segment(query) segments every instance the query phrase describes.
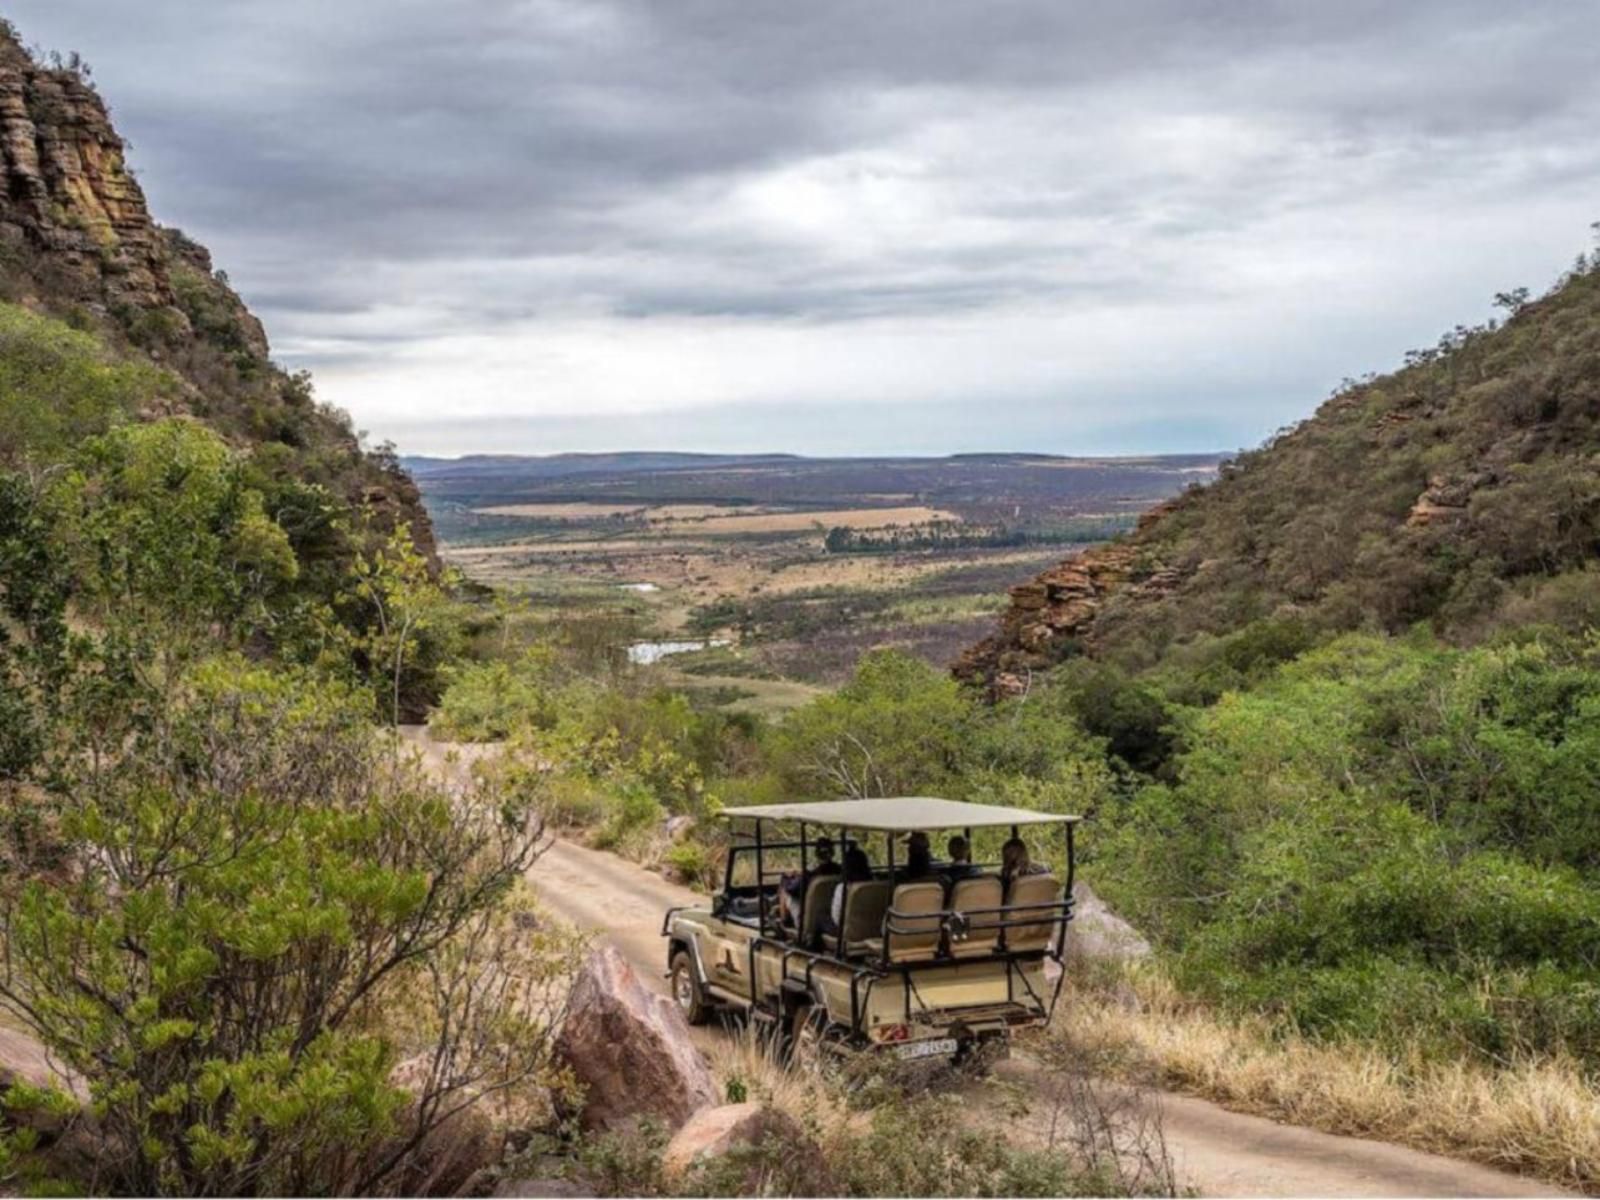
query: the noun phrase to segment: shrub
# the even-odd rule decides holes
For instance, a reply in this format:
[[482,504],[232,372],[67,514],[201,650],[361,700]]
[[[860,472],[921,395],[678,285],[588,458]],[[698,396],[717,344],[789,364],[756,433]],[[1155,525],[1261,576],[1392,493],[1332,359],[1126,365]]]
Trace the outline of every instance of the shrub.
[[593,841],[600,848],[630,847],[637,850],[641,840],[655,835],[665,817],[665,811],[648,784],[641,780],[623,775],[607,781],[605,815]]
[[1581,651],[1530,640],[1460,651],[1414,640],[1349,635],[1280,667],[1257,687],[1180,715],[1183,744],[1170,784],[1150,785],[1116,801],[1096,841],[1098,883],[1141,926],[1174,950],[1182,983],[1233,1011],[1277,1012],[1308,1035],[1359,1038],[1436,1053],[1600,1055],[1600,1026],[1592,974],[1600,958],[1600,892],[1591,881],[1599,840],[1592,801],[1600,769],[1595,672]]
[[681,881],[692,886],[711,889],[720,883],[718,858],[714,850],[695,838],[690,837],[673,844],[663,855],[663,862],[674,871]]
[[13,304],[0,304],[0,466],[10,465],[25,457],[45,462],[63,460],[83,439],[106,432],[111,426],[132,416],[143,402],[176,394],[177,384],[172,376],[151,366],[115,361],[93,336]]
[[447,673],[448,684],[428,723],[438,735],[449,739],[474,742],[503,740],[522,729],[550,730],[556,725],[560,708],[559,679],[553,651],[547,646],[529,647],[517,661],[470,662],[451,668]]
[[[0,896],[6,951],[0,1005],[88,1087],[97,1115],[89,1128],[101,1188],[125,1194],[269,1194],[403,1190],[429,1133],[466,1103],[527,1087],[541,1078],[572,955],[563,934],[525,932],[508,921],[505,901],[536,856],[539,829],[525,810],[491,788],[450,795],[381,745],[370,727],[371,708],[358,692],[230,659],[197,664],[113,753],[69,758],[41,804],[73,883],[28,840],[5,842],[8,882]],[[390,1078],[399,1056],[422,1055],[405,1092]]]

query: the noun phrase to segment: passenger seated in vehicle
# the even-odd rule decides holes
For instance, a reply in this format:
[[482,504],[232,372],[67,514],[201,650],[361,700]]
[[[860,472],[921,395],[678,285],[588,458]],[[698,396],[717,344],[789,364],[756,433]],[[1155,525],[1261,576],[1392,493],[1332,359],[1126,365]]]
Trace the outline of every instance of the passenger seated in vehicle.
[[921,880],[932,877],[934,872],[930,841],[926,833],[919,831],[907,835],[907,860],[905,866],[896,874],[901,881]]
[[801,918],[801,911],[808,886],[813,879],[838,874],[841,868],[834,858],[834,842],[825,835],[818,838],[814,845],[817,863],[806,871],[786,873],[781,879],[779,899],[781,920],[789,926],[798,928]]
[[1021,838],[1010,838],[1002,848],[1001,879],[1008,890],[1014,878],[1048,873],[1047,868],[1041,865],[1031,863],[1028,848]]
[[975,874],[975,869],[971,862],[971,853],[969,841],[962,834],[949,837],[947,844],[947,856],[949,860],[942,872],[948,884]]
[[873,878],[872,867],[866,853],[858,846],[850,846],[845,852],[841,884],[835,885],[828,913],[822,923],[822,933],[837,936],[843,918],[842,909],[845,891],[844,883],[856,884],[870,882]]

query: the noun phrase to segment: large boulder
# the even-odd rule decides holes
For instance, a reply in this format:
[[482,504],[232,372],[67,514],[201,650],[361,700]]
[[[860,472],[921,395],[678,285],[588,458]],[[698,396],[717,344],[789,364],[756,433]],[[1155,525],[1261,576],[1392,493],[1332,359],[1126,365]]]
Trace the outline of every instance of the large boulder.
[[50,1060],[44,1046],[29,1035],[18,1031],[0,1027],[0,1090],[18,1081],[37,1087],[67,1087],[76,1092],[81,1089],[72,1086]]
[[646,988],[615,947],[598,947],[583,964],[571,995],[570,1008],[555,1045],[556,1060],[568,1067],[585,1089],[581,1120],[585,1128],[613,1128],[647,1115],[673,1128],[681,1125],[698,1109],[716,1103],[717,1091],[713,1078],[692,1041],[689,1028],[675,1004]]
[[[736,1186],[742,1194],[760,1194],[764,1176],[781,1167],[786,1178],[794,1179],[798,1167],[804,1175],[813,1175],[822,1169],[819,1150],[796,1120],[781,1111],[753,1101],[702,1109],[689,1118],[672,1139],[662,1157],[663,1172],[669,1183],[679,1184],[694,1170],[714,1168],[718,1160],[739,1149],[762,1147],[764,1153],[743,1163],[744,1178],[737,1180],[717,1180],[718,1184]],[[819,1179],[812,1177],[806,1190],[821,1194],[828,1192]]]
[[1078,881],[1073,888],[1074,905],[1073,916],[1067,927],[1065,954],[1068,958],[1133,961],[1150,957],[1151,945],[1134,927],[1115,913],[1084,883]]

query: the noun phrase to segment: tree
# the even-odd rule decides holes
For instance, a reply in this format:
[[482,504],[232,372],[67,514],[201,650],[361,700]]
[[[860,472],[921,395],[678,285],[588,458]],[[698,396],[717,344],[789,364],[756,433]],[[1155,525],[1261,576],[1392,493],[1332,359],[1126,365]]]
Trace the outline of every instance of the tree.
[[[0,1006],[87,1084],[95,1110],[96,1190],[148,1195],[366,1194],[414,1189],[419,1150],[439,1127],[482,1098],[522,1090],[544,1078],[550,1034],[563,1009],[572,945],[561,935],[512,927],[508,903],[540,850],[540,826],[531,811],[483,779],[453,795],[380,746],[370,727],[370,701],[344,687],[223,658],[190,669],[177,707],[154,713],[118,756],[80,757],[62,783],[34,801],[48,840],[5,835],[0,891]],[[401,1088],[396,1063],[413,1059]]]
[[854,798],[903,794],[938,788],[960,770],[975,706],[949,675],[899,651],[883,650],[863,656],[851,681],[834,695],[822,697],[792,714],[774,734],[774,756],[781,773],[795,786],[833,796]]
[[427,560],[417,549],[408,526],[399,525],[376,550],[358,555],[354,567],[353,598],[370,609],[373,616],[362,644],[373,680],[382,682],[391,724],[400,725],[405,710],[402,703],[402,683],[408,660],[414,659],[422,647],[422,638],[441,618],[447,599],[435,581]]
[[193,421],[174,419],[120,427],[84,443],[71,470],[54,486],[55,530],[72,565],[80,614],[106,626],[140,627],[161,637],[169,648],[189,648],[223,634],[241,638],[271,622],[271,600],[296,578],[299,566],[284,530],[264,512],[261,494],[248,483],[243,461],[218,435]]

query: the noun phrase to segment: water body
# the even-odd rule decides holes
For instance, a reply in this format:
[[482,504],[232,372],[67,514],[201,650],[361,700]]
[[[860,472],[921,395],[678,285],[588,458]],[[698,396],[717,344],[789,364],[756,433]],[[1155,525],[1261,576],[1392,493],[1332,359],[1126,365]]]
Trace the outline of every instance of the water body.
[[666,641],[632,643],[628,647],[628,658],[631,663],[637,665],[652,665],[671,655],[692,652],[731,644],[728,639],[712,639],[708,640]]

